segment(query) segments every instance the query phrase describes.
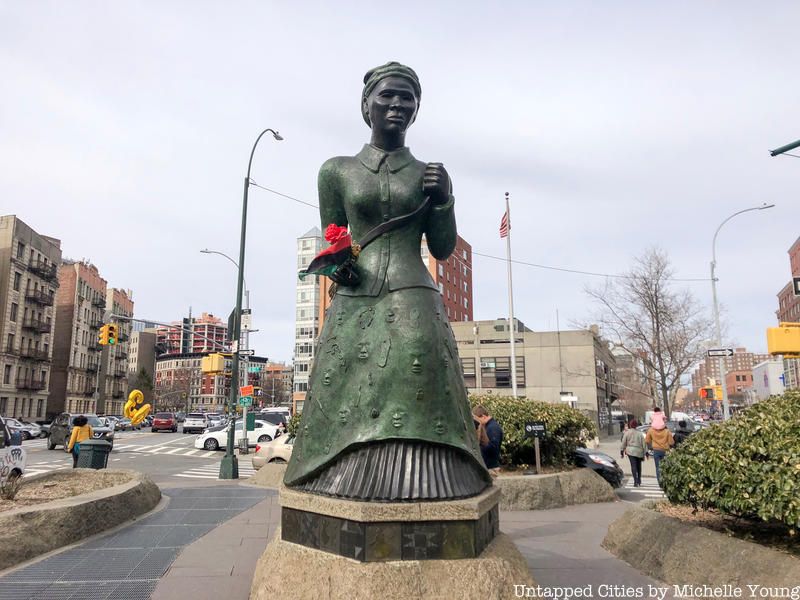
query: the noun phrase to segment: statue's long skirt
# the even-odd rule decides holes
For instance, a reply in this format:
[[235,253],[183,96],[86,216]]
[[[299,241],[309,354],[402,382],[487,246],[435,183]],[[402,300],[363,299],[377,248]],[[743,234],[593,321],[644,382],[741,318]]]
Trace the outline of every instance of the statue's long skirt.
[[316,493],[365,500],[400,501],[467,497],[478,494],[492,481],[483,464],[467,398],[457,348],[440,293],[428,288],[412,288],[386,293],[385,288],[378,297],[336,295],[328,311],[318,343],[301,422],[284,482],[289,486]]

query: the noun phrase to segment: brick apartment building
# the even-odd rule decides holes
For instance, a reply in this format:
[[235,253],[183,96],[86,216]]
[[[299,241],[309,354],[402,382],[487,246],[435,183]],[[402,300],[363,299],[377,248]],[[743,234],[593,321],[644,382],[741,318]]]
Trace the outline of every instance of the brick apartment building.
[[[770,359],[770,354],[760,354],[749,352],[744,348],[735,348],[733,356],[724,358],[724,364],[725,374],[732,373],[739,374],[740,378],[745,373],[749,373],[749,381],[752,382],[752,370],[755,365]],[[698,393],[700,388],[709,385],[711,379],[719,383],[721,379],[719,372],[718,358],[707,358],[699,364],[691,376],[692,380],[692,388],[693,392]]]
[[103,346],[98,344],[98,332],[103,323],[104,312],[106,307],[107,281],[100,275],[96,266],[87,261],[74,261],[65,259],[58,271],[59,288],[55,298],[55,328],[53,344],[53,364],[47,414],[53,416],[63,412],[96,412],[100,368]]
[[[97,410],[99,414],[121,415],[127,398],[128,386],[128,366],[131,329],[131,321],[113,320],[118,327],[118,337],[117,344],[104,347],[101,353],[101,368],[99,374],[98,397]],[[106,295],[106,310],[110,310],[111,314],[132,317],[134,310],[134,303],[132,299],[132,292],[115,288],[108,288]]]
[[55,322],[54,295],[58,284],[58,266],[61,261],[60,241],[38,233],[14,215],[0,217],[0,415],[28,420],[43,420],[49,411],[48,398],[52,382],[53,327]]
[[455,251],[445,260],[438,260],[429,253],[426,241],[423,236],[421,247],[421,256],[425,265],[428,269],[442,296],[448,317],[451,322],[473,320],[473,293],[472,250],[471,245],[458,235]]
[[[800,322],[800,296],[794,295],[792,279],[778,292],[778,307],[776,315],[779,322]],[[800,359],[794,358],[784,360],[785,389],[800,389]],[[791,274],[791,278],[800,277],[800,238],[798,238],[788,250]]]
[[177,327],[156,326],[157,343],[163,344],[167,349],[168,354],[206,353],[219,351],[227,346],[227,325],[219,318],[210,313],[203,312],[200,317],[191,317],[191,311],[188,317],[171,323]]
[[[230,385],[231,357],[225,357],[223,373],[203,373],[201,366],[203,357],[208,356],[212,352],[199,352],[197,353],[163,354],[155,359],[155,410],[184,410],[188,412],[224,412],[230,397]],[[261,368],[248,374],[248,383],[260,388],[261,384],[260,375],[267,363],[267,358],[252,356],[247,363],[239,363]]]

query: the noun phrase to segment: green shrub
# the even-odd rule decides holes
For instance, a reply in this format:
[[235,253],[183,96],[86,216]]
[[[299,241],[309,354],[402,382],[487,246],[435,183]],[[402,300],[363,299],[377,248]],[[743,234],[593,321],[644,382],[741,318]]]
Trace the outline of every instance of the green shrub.
[[669,501],[704,508],[712,508],[734,516],[781,523],[787,526],[793,535],[795,528],[800,527],[800,391],[793,391],[759,403],[739,413],[729,421],[714,425],[692,435],[676,450],[668,454],[661,467],[662,484]]
[[479,404],[483,405],[502,427],[504,435],[501,450],[501,463],[515,466],[535,464],[534,439],[524,437],[524,423],[530,421],[543,421],[546,425],[547,435],[540,442],[542,464],[559,467],[571,464],[572,451],[597,435],[593,420],[566,405],[523,399],[490,395],[471,395],[469,399],[472,407]]

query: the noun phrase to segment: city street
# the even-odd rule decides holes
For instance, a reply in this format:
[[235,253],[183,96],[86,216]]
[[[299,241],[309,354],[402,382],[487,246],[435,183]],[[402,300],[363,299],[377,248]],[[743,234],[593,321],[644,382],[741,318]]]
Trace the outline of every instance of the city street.
[[[194,441],[198,436],[194,434],[172,433],[152,433],[148,430],[119,432],[115,433],[115,444],[108,463],[108,468],[133,469],[146,473],[159,485],[184,485],[219,483],[217,478],[220,461],[225,451],[209,451],[193,448]],[[46,437],[25,441],[23,445],[28,453],[26,477],[51,471],[72,468],[72,459],[60,446],[53,450],[48,450]],[[240,478],[245,479],[255,473],[249,456],[243,456],[239,463]]]

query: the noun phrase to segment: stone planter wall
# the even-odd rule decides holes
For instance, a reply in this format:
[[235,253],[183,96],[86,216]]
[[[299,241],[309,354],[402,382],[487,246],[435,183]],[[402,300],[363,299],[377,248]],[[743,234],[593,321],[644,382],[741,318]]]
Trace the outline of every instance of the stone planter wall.
[[564,507],[569,505],[616,501],[617,497],[612,488],[603,478],[589,469],[581,468],[560,473],[542,475],[500,476],[495,479],[495,485],[501,489],[502,497],[499,505],[501,510],[540,510]]
[[800,559],[755,543],[735,538],[661,514],[645,505],[632,508],[611,524],[603,543],[605,548],[637,569],[661,581],[681,586],[685,585],[734,586],[742,589],[743,597],[771,598],[770,594],[751,596],[747,584],[770,587],[800,586]]
[[77,542],[85,538],[116,526],[152,510],[160,501],[161,491],[146,475],[133,471],[117,470],[131,475],[131,482],[68,498],[0,513],[0,571],[40,555]]

